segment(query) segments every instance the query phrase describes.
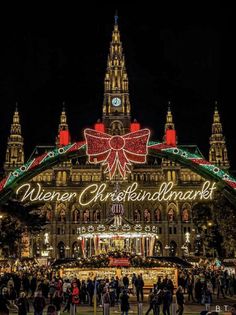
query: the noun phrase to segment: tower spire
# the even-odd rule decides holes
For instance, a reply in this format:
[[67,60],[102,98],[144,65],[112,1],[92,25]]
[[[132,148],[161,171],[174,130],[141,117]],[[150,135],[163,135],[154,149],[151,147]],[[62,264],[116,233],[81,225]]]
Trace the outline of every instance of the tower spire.
[[168,101],[168,107],[166,116],[165,131],[166,133],[166,130],[171,129],[175,130],[173,129],[175,129],[175,125],[173,121],[173,116],[171,110],[171,103],[172,102]]
[[57,146],[61,146],[69,144],[70,143],[69,126],[68,128],[67,117],[65,107],[65,102],[63,102],[62,107],[62,111],[60,117],[60,122],[58,128],[58,135],[56,139],[56,144]]
[[24,148],[23,150],[24,143],[23,138],[21,133],[21,129],[20,118],[18,110],[18,105],[16,102],[16,106],[15,111],[13,115],[13,119],[10,130],[10,135],[8,138],[6,153],[6,156],[4,166],[5,171],[8,172],[14,169],[23,165],[24,163]]
[[[103,121],[107,132],[114,133],[123,133],[129,130],[130,124],[130,105],[128,85],[128,79],[123,51],[122,43],[120,39],[120,33],[118,27],[118,16],[116,11],[114,19],[114,26],[112,34],[112,41],[110,42],[110,46],[109,53],[107,61],[107,67],[105,75],[104,86],[103,116]],[[119,122],[115,124],[111,124],[115,119],[117,122],[117,117],[119,117]]]
[[171,110],[171,103],[172,102],[168,101],[168,107],[166,117],[166,121],[164,129],[164,134],[163,141],[168,144],[172,145],[176,145],[177,141],[175,126],[174,122],[173,121],[173,116]]
[[[169,145],[176,146],[177,142],[177,138],[176,134],[175,125],[173,120],[173,116],[171,110],[171,103],[172,102],[168,101],[168,106],[167,110],[166,119],[164,130],[163,142]],[[164,167],[168,167],[176,165],[174,164],[176,163],[167,159],[163,158],[162,161],[162,166]],[[175,179],[175,176],[174,177]]]
[[118,10],[116,10],[115,13],[114,20],[116,26],[118,23]]
[[230,164],[229,163],[227,150],[225,138],[223,134],[222,124],[220,120],[220,115],[218,111],[218,104],[216,100],[215,102],[215,106],[213,118],[212,129],[212,134],[210,138],[209,160],[212,163],[218,166],[225,168],[229,168]]

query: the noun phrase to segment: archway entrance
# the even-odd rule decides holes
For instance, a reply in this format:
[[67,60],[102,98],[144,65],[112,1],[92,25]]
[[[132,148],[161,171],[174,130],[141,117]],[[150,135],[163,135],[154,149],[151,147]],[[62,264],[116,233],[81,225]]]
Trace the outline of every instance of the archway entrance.
[[[191,153],[181,148],[168,145],[158,142],[149,141],[148,146],[149,156],[165,158],[177,162],[186,167],[193,170],[195,172],[205,178],[213,180],[219,183],[218,187],[223,193],[226,198],[236,206],[236,179],[218,167],[205,160],[200,156]],[[4,203],[15,191],[19,185],[39,174],[43,171],[62,161],[68,160],[80,156],[86,156],[86,143],[83,141],[71,144],[64,147],[57,148],[29,161],[22,166],[11,173],[0,182],[0,203]]]

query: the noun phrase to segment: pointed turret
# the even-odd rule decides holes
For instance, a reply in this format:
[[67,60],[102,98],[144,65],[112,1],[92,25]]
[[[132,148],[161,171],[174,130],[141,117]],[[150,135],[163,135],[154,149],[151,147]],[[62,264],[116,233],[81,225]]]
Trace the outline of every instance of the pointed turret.
[[168,104],[168,108],[166,117],[166,121],[164,131],[165,133],[163,139],[164,142],[170,145],[176,145],[177,141],[176,134],[175,125],[173,121],[173,116],[171,110],[171,104],[169,100]]
[[[163,142],[169,145],[176,146],[177,140],[176,134],[175,125],[173,121],[173,116],[171,110],[171,103],[169,100],[168,105],[168,107],[166,117],[166,121],[165,125],[164,130]],[[175,162],[173,161],[171,161],[165,158],[163,158],[162,161],[162,166],[165,167],[171,167],[175,166]],[[176,176],[172,171],[173,179],[169,174],[168,172],[167,176],[168,180],[171,180],[171,177],[175,182]]]
[[61,146],[68,145],[70,142],[70,137],[69,130],[67,122],[67,118],[65,109],[65,105],[63,102],[63,106],[60,118],[60,121],[58,129],[58,135],[56,139],[56,144],[57,146]]
[[12,170],[21,166],[24,164],[24,151],[23,147],[24,143],[23,138],[21,132],[21,127],[19,114],[17,105],[16,103],[16,108],[13,117],[13,121],[11,125],[10,134],[8,138],[6,153],[6,156],[4,166],[4,170],[7,172],[12,171]]
[[212,134],[210,138],[209,160],[212,163],[218,166],[226,169],[230,167],[227,150],[225,138],[223,135],[223,131],[221,122],[220,121],[220,116],[218,110],[218,105],[216,101],[215,104],[215,108],[213,117],[212,130]]
[[129,131],[130,123],[130,105],[128,85],[128,78],[126,70],[125,61],[122,45],[120,38],[120,33],[118,27],[118,17],[116,13],[115,18],[114,28],[112,34],[112,40],[110,44],[110,49],[107,62],[107,66],[104,83],[104,90],[103,113],[103,121],[107,130],[107,132],[120,134]]

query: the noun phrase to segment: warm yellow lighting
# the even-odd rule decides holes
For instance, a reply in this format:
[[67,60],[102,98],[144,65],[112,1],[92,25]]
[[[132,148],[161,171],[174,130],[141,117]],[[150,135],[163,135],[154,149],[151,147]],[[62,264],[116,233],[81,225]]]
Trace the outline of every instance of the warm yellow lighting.
[[20,201],[30,200],[31,201],[70,201],[73,199],[78,198],[79,204],[83,207],[95,202],[141,202],[146,200],[149,201],[174,201],[179,200],[179,201],[207,200],[213,198],[213,193],[216,188],[216,184],[209,181],[204,182],[202,186],[199,190],[185,190],[187,191],[180,190],[171,181],[169,182],[163,182],[157,190],[153,192],[144,190],[138,188],[138,183],[136,182],[126,188],[126,189],[119,192],[106,192],[108,186],[106,183],[98,184],[91,184],[79,193],[75,192],[65,192],[61,193],[57,191],[46,191],[38,182],[36,186],[32,187],[30,183],[23,184],[17,189],[16,194],[22,194]]

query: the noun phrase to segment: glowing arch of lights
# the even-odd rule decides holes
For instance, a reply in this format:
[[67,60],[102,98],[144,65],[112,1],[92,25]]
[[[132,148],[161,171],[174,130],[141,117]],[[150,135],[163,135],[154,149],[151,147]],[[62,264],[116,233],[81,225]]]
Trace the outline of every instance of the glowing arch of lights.
[[73,158],[86,155],[86,146],[84,141],[77,142],[62,147],[56,148],[53,150],[45,153],[27,162],[19,168],[16,169],[8,175],[8,176],[1,180],[0,185],[0,203],[5,202],[15,190],[23,182],[31,179],[45,170],[59,163],[67,160]]
[[[172,146],[159,142],[149,141],[148,146],[148,150],[150,155],[158,157],[164,157],[168,159],[179,163],[187,167],[203,177],[216,181],[218,184],[219,189],[223,190],[224,195],[233,203],[236,204],[236,179],[223,170],[204,159],[200,156],[189,152],[177,146]],[[84,141],[82,142],[78,142],[62,147],[55,149],[29,161],[19,168],[12,172],[0,182],[0,203],[5,202],[15,190],[23,182],[31,179],[45,170],[60,162],[73,158],[86,155],[86,145]]]

